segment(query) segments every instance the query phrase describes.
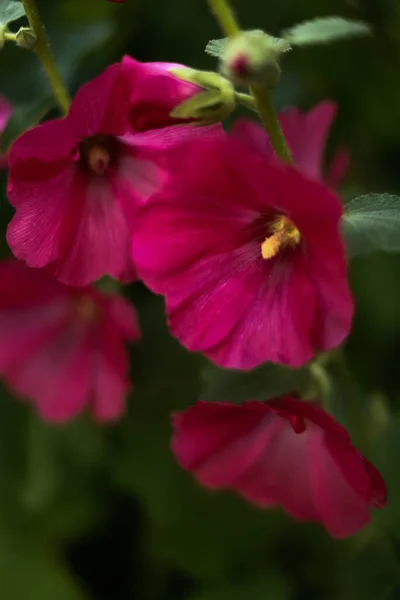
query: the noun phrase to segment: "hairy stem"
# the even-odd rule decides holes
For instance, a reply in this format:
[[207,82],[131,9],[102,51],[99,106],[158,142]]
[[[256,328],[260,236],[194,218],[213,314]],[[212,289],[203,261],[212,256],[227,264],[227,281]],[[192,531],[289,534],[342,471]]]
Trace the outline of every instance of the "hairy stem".
[[50,43],[44,27],[41,20],[37,5],[35,0],[22,0],[23,5],[31,28],[37,37],[37,43],[34,48],[34,50],[41,61],[51,86],[57,102],[63,114],[67,114],[70,104],[70,97],[61,75],[59,71],[53,54],[51,50]]

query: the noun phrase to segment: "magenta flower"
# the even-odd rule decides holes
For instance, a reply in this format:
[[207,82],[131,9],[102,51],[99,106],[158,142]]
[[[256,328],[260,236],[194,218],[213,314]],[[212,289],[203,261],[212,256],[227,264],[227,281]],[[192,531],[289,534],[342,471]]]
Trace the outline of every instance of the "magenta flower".
[[[117,279],[132,280],[137,276],[130,257],[130,230],[135,221],[137,209],[162,183],[165,174],[161,167],[166,150],[193,132],[191,126],[172,127],[137,133],[130,130],[130,113],[135,110],[135,95],[139,97],[138,86],[151,86],[152,73],[140,62],[133,69],[131,64],[122,63],[113,65],[78,91],[66,118],[49,121],[23,134],[12,146],[10,157],[10,172],[8,196],[16,211],[7,231],[7,240],[14,254],[32,267],[40,268],[49,265],[56,276],[66,284],[83,286],[107,274]],[[196,135],[205,135],[221,129],[217,126],[209,128],[196,128]],[[157,87],[161,102],[164,107],[163,89]]]
[[133,254],[140,276],[153,291],[165,295],[169,325],[173,334],[190,350],[200,351],[220,366],[250,370],[266,360],[298,366],[311,359],[317,350],[327,350],[339,345],[349,332],[353,310],[353,302],[348,288],[343,244],[338,231],[342,208],[337,198],[320,183],[307,178],[293,167],[268,161],[232,138],[210,141],[188,142],[177,149],[170,167],[171,178],[164,188],[141,213],[133,238]]
[[181,414],[174,415],[173,421],[175,432],[172,442],[172,449],[181,466],[193,472],[198,480],[208,488],[234,490],[252,502],[264,508],[279,506],[292,516],[300,520],[320,522],[334,538],[342,538],[352,535],[370,521],[369,507],[382,508],[386,502],[386,486],[380,474],[370,462],[362,456],[352,444],[348,432],[337,422],[315,404],[300,402],[288,396],[269,403],[247,402],[241,406],[223,402],[217,403],[200,402]]
[[128,357],[124,342],[139,339],[139,331],[134,308],[122,296],[101,294],[93,288],[78,289],[64,286],[43,270],[30,269],[20,261],[8,260],[0,263],[0,373],[12,392],[32,402],[44,420],[63,423],[75,417],[87,406],[98,421],[108,421],[117,419],[124,413],[126,392],[131,388],[128,379]]
[[0,96],[0,170],[7,169],[8,165],[8,155],[4,153],[4,149],[1,145],[1,136],[13,112],[13,108],[9,101],[2,96]]
[[130,113],[130,124],[133,131],[140,132],[162,128],[166,126],[184,122],[170,117],[170,112],[177,106],[192,96],[205,90],[193,84],[177,78],[170,71],[174,69],[185,69],[184,65],[174,63],[156,62],[142,63],[128,56],[124,56],[121,63],[130,68],[135,78],[135,82]]
[[[296,167],[304,174],[310,178],[323,181],[332,188],[337,188],[348,170],[350,159],[348,152],[343,148],[336,153],[325,175],[323,173],[323,159],[327,137],[337,109],[335,104],[327,101],[317,105],[307,113],[302,113],[296,108],[287,109],[279,114],[279,121],[288,144],[291,150]],[[248,146],[272,160],[277,160],[271,144],[264,129],[258,124],[241,118],[234,126],[233,135]]]

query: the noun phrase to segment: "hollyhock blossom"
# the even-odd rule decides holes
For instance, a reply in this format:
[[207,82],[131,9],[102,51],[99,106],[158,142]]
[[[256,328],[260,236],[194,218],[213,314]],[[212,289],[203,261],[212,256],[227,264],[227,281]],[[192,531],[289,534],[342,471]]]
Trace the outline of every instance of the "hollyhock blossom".
[[118,419],[124,411],[126,391],[131,387],[128,380],[128,357],[124,342],[140,338],[134,307],[121,296],[114,294],[103,294],[93,288],[80,289],[63,285],[45,270],[31,269],[21,262],[10,260],[0,262],[0,374],[13,392],[33,403],[44,420],[56,422],[68,421],[78,415],[85,407],[89,408],[97,421],[108,421]]
[[264,508],[280,506],[292,516],[300,520],[320,522],[334,538],[342,538],[352,535],[370,521],[369,507],[381,508],[386,503],[386,488],[382,477],[372,464],[360,454],[352,444],[348,432],[328,414],[313,403],[301,402],[288,396],[271,402],[247,402],[240,406],[222,402],[216,403],[200,402],[186,411],[173,417],[175,431],[171,447],[180,465],[193,472],[199,481],[209,488],[234,490],[252,502]]
[[130,69],[135,79],[135,83],[129,115],[132,130],[139,132],[162,128],[167,126],[186,122],[170,116],[171,111],[177,106],[195,94],[204,91],[202,88],[174,76],[171,71],[175,69],[186,69],[184,65],[176,63],[154,62],[142,63],[127,55],[122,58],[123,65]]
[[[144,64],[135,62],[135,68],[125,63],[114,64],[78,91],[66,118],[51,120],[26,132],[13,144],[10,155],[10,168],[8,198],[17,211],[8,227],[7,240],[14,254],[32,267],[40,268],[49,265],[60,281],[70,285],[84,286],[106,274],[124,280],[133,280],[136,275],[130,256],[130,230],[135,220],[137,209],[161,185],[166,175],[161,166],[166,150],[194,132],[190,126],[172,127],[149,131],[132,131],[130,125],[130,113],[135,110],[135,96],[139,95],[138,86],[151,86],[152,73]],[[220,126],[195,129],[198,136],[220,133]],[[157,88],[164,107],[163,90]]]
[[[327,137],[337,110],[335,103],[326,101],[319,104],[306,113],[302,113],[296,108],[290,108],[283,111],[279,114],[279,121],[288,144],[292,153],[295,165],[306,175],[311,178],[323,181],[332,188],[338,187],[347,171],[350,159],[348,152],[343,149],[336,153],[325,175],[323,173],[323,159]],[[243,119],[236,121],[232,134],[238,139],[258,152],[263,156],[277,161],[273,148],[263,127],[256,123]]]
[[185,143],[171,154],[170,180],[142,211],[133,235],[133,254],[140,276],[153,291],[165,295],[169,325],[173,334],[190,350],[202,352],[213,361],[225,367],[250,369],[266,361],[298,366],[311,359],[316,349],[327,350],[339,345],[349,332],[353,305],[347,282],[344,249],[338,230],[342,209],[339,200],[319,182],[309,179],[293,167],[269,161],[232,138]]
[[[11,104],[4,97],[0,95],[0,147],[3,152],[5,150],[1,146],[1,136],[13,112],[13,108]],[[0,151],[0,170],[6,169],[8,165],[8,156]]]

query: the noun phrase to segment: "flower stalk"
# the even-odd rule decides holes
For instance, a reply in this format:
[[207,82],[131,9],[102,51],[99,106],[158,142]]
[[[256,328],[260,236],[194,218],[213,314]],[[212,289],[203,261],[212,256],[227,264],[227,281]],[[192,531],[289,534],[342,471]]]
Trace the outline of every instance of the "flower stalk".
[[70,97],[51,50],[50,43],[41,19],[35,0],[22,0],[23,5],[31,28],[37,37],[37,42],[33,49],[36,53],[41,61],[53,91],[56,100],[63,115],[67,114],[70,104]]
[[[289,163],[293,163],[291,153],[279,124],[275,110],[272,103],[269,89],[265,86],[252,86],[250,89],[255,101],[256,107],[262,123],[268,134],[276,154],[282,161]],[[207,0],[210,8],[224,33],[227,37],[233,37],[240,33],[240,28],[233,11],[229,4],[229,0]]]

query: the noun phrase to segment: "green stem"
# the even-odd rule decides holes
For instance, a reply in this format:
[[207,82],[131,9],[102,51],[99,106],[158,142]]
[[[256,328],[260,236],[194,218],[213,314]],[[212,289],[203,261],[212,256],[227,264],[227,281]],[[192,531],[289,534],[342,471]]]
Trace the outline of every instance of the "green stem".
[[211,10],[214,14],[216,19],[225,35],[229,37],[232,37],[240,33],[240,27],[232,10],[227,0],[208,0],[209,5]]
[[4,39],[5,41],[9,41],[16,42],[16,34],[8,31],[4,31],[3,34]]
[[258,112],[262,123],[270,138],[273,147],[277,156],[285,162],[293,164],[293,159],[280,125],[274,108],[272,102],[270,93],[267,88],[260,86],[252,86],[250,89],[255,100]]
[[31,28],[37,37],[37,43],[34,49],[41,61],[52,88],[54,95],[63,114],[67,114],[70,104],[70,97],[61,75],[59,71],[50,47],[50,43],[41,20],[39,12],[35,0],[22,0],[23,5]]
[[[268,88],[261,86],[257,86],[250,89],[255,101],[257,111],[264,126],[269,136],[274,149],[277,156],[285,162],[294,163],[284,136],[281,129],[273,106]],[[210,8],[224,33],[227,37],[234,37],[240,33],[240,28],[228,0],[207,0]]]

